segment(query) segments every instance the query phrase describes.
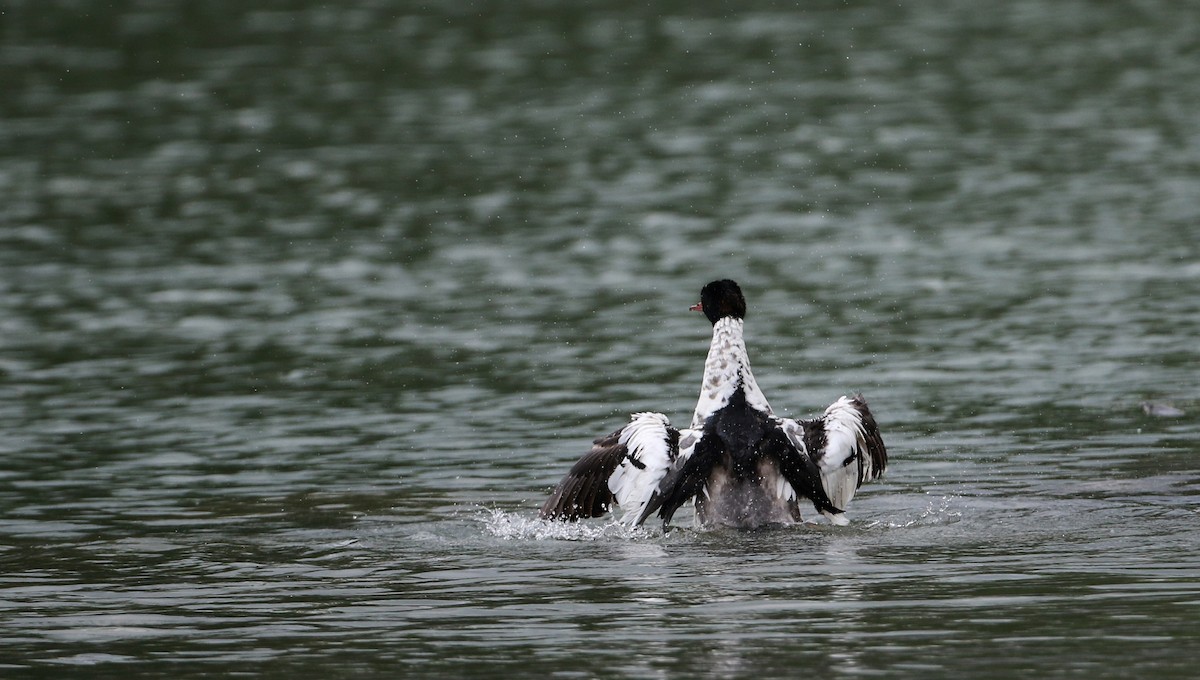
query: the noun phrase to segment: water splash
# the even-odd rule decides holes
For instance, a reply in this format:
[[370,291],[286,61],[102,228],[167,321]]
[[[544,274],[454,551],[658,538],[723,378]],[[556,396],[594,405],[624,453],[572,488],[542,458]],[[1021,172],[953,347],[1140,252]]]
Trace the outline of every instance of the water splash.
[[924,510],[913,519],[902,521],[882,521],[871,523],[871,527],[879,526],[894,529],[909,528],[919,526],[950,524],[954,523],[962,519],[962,511],[950,509],[959,496],[955,494],[942,496],[938,499],[930,499]]
[[629,540],[642,539],[657,535],[642,527],[633,528],[614,519],[602,524],[583,522],[573,522],[551,521],[496,509],[486,509],[477,517],[487,532],[496,537],[506,540],[548,540],[595,541],[612,539]]

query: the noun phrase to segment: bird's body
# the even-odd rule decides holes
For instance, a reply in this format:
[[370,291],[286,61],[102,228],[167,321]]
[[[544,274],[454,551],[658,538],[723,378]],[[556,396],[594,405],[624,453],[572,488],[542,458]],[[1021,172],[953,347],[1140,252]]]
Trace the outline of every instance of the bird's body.
[[542,518],[571,520],[604,515],[615,502],[625,509],[625,520],[638,526],[656,512],[666,525],[679,507],[694,499],[697,519],[701,525],[745,528],[800,522],[802,497],[834,523],[845,524],[844,509],[861,483],[877,478],[886,468],[887,454],[873,417],[862,396],[840,398],[817,419],[800,421],[775,416],[753,377],[743,337],[745,302],[737,283],[726,280],[709,283],[701,292],[701,303],[692,309],[703,311],[713,324],[713,335],[705,365],[700,395],[689,429],[673,428],[664,414],[634,413],[629,424],[594,442],[594,447],[573,466],[541,509]]

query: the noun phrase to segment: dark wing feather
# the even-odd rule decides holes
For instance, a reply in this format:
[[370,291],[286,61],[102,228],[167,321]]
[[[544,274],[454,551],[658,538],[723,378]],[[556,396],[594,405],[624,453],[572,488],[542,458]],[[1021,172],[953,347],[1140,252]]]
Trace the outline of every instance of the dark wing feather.
[[599,517],[607,513],[613,505],[614,497],[608,486],[608,480],[617,466],[627,453],[626,447],[618,442],[623,428],[595,440],[592,449],[577,461],[556,487],[541,509],[540,516],[544,519],[557,519],[573,521],[583,518]]
[[886,470],[888,461],[886,448],[879,431],[878,425],[868,407],[866,400],[862,394],[857,394],[850,401],[861,417],[864,434],[866,453],[870,460],[869,474],[860,475],[859,485],[865,481],[872,481],[882,475]]

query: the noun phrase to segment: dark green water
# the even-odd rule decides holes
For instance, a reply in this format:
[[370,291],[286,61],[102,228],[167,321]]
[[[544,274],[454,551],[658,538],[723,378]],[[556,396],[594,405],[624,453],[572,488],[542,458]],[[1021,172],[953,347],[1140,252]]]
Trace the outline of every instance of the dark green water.
[[[0,1],[0,675],[7,677],[657,677],[1192,678],[1200,635],[1200,5],[1165,2],[587,2],[188,2]],[[868,394],[893,457],[889,475],[856,498],[852,525],[757,532],[627,531],[600,521],[568,528],[535,521],[536,506],[593,437],[650,408],[685,422],[693,407],[710,328],[685,310],[708,279],[737,278],[749,295],[748,341],[758,381],[778,411],[807,416],[847,391]],[[1173,404],[1183,416],[1146,416],[1144,400]]]

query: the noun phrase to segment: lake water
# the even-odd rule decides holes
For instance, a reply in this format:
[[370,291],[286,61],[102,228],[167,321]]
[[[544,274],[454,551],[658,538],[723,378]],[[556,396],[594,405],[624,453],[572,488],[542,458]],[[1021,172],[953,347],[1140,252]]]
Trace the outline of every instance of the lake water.
[[[0,669],[2,677],[658,677],[1193,678],[1200,626],[1200,5],[1026,0],[1014,2],[534,2],[146,2],[0,1]],[[778,412],[807,417],[845,392],[868,395],[892,456],[888,475],[855,498],[851,525],[741,532],[540,523],[536,507],[592,439],[648,408],[685,423],[694,404],[710,326],[687,309],[707,280],[734,277],[749,296],[748,341],[757,379]]]

